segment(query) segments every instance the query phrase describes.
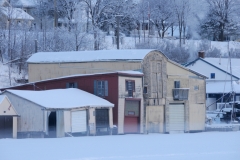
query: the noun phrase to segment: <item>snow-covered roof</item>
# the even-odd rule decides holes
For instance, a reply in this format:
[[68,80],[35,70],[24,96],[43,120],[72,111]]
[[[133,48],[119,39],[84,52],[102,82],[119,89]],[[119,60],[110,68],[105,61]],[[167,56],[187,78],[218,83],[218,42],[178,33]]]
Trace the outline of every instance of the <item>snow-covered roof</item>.
[[[222,82],[207,82],[206,85],[206,93],[217,93],[221,94],[224,93],[228,93],[232,91],[231,83],[230,81],[226,82],[220,81]],[[240,83],[239,83],[235,81],[231,82],[233,83],[233,91],[236,93],[240,93]]]
[[35,0],[11,0],[11,5],[15,7],[19,7],[22,8],[20,7],[28,8],[32,8],[37,6],[37,1]]
[[5,96],[6,95],[0,95],[0,103],[4,100]]
[[39,52],[32,55],[27,61],[29,63],[48,63],[75,62],[79,62],[100,61],[142,61],[147,54],[151,51],[153,51],[153,49],[129,49],[125,50],[107,50],[87,51],[82,51],[62,52]]
[[[230,73],[230,63],[229,58],[204,58],[204,60],[212,64],[221,69]],[[238,58],[231,58],[231,64],[232,70],[232,74],[240,78],[240,59]]]
[[34,20],[34,18],[28,14],[23,10],[19,8],[7,7],[0,7],[0,12],[11,19],[24,20]]
[[[197,58],[197,59],[193,61],[186,64],[185,65],[186,67],[191,65],[197,62],[198,61],[202,61],[228,74],[229,75],[231,75],[230,68],[230,63],[229,58],[203,58],[205,59],[201,58]],[[240,59],[238,58],[231,58],[231,64],[232,72],[232,76],[238,79],[240,78]],[[201,68],[197,69],[200,70],[201,70]]]
[[114,104],[113,104],[108,101],[104,99],[79,89],[73,88],[70,88],[66,89],[57,89],[40,91],[20,90],[7,90],[4,92],[9,92],[37,104],[48,109],[67,109],[85,107],[114,107]]
[[[20,86],[31,85],[36,83],[48,81],[61,79],[75,77],[82,77],[96,75],[104,75],[117,73],[121,75],[122,74],[124,74],[124,76],[143,76],[143,73],[140,71],[136,71],[130,70],[128,71],[123,71],[107,72],[98,73],[86,74],[78,74],[66,76],[55,78],[49,79],[38,81],[22,84],[14,86],[13,87],[13,88],[16,87]],[[0,89],[4,90],[5,89],[10,88],[12,87],[6,87],[4,88],[0,88]],[[1,93],[1,90],[0,91]]]

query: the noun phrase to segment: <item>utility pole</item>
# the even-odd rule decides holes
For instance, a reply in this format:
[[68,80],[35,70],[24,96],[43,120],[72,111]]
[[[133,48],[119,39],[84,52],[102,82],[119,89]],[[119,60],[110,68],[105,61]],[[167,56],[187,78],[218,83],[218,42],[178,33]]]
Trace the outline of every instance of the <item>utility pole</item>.
[[231,123],[233,123],[234,118],[233,120],[234,112],[234,107],[235,103],[234,105],[235,101],[235,91],[234,93],[233,88],[232,73],[231,58],[229,47],[229,40],[228,42],[228,51],[230,64],[230,68],[231,82],[231,86],[232,94],[231,92],[232,96],[231,94],[232,98],[232,102],[233,100],[232,104],[231,119]]
[[149,1],[148,2],[148,42],[149,44],[150,34],[150,14]]
[[54,0],[54,27],[55,29],[58,25],[58,21],[57,8],[57,2],[58,1]]
[[120,21],[120,17],[122,17],[122,15],[116,15],[117,29],[117,38],[116,36],[117,40],[116,38],[117,44],[117,49],[119,49],[120,42],[118,41],[120,41],[119,38],[119,29]]

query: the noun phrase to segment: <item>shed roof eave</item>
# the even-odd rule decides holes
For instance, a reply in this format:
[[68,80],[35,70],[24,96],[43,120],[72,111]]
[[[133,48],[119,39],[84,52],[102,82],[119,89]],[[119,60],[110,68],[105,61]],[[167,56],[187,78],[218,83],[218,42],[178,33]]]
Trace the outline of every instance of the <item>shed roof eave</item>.
[[68,110],[77,109],[81,109],[96,108],[112,108],[115,106],[113,105],[114,106],[110,105],[112,106],[102,105],[90,105],[88,106],[81,106],[77,107],[65,108],[60,108],[48,107],[44,107],[43,111],[44,110],[52,111],[51,110],[53,111],[60,110]]

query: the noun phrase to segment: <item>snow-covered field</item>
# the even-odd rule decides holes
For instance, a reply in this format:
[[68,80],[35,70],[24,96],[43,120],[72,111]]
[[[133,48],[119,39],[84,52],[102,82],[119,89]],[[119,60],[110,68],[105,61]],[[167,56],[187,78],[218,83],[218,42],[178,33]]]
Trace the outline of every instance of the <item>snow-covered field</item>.
[[139,134],[129,135],[100,136],[80,137],[57,138],[53,139],[0,139],[0,159],[3,160],[67,160],[238,160],[240,157],[240,131],[236,132],[208,132],[196,133],[174,134],[153,134],[143,135]]

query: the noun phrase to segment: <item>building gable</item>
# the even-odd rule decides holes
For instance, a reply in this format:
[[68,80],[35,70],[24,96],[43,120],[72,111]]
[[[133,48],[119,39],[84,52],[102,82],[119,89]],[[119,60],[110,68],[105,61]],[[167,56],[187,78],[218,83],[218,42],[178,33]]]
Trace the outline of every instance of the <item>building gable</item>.
[[0,95],[1,99],[2,99],[0,103],[0,115],[5,116],[16,116],[18,115],[14,107],[11,103],[7,97],[8,96]]
[[[201,58],[199,58],[187,64],[186,67],[202,74],[210,78],[208,79],[210,80],[231,80],[231,74],[228,72],[220,68],[205,60]],[[239,80],[239,77],[232,75],[233,80]]]

